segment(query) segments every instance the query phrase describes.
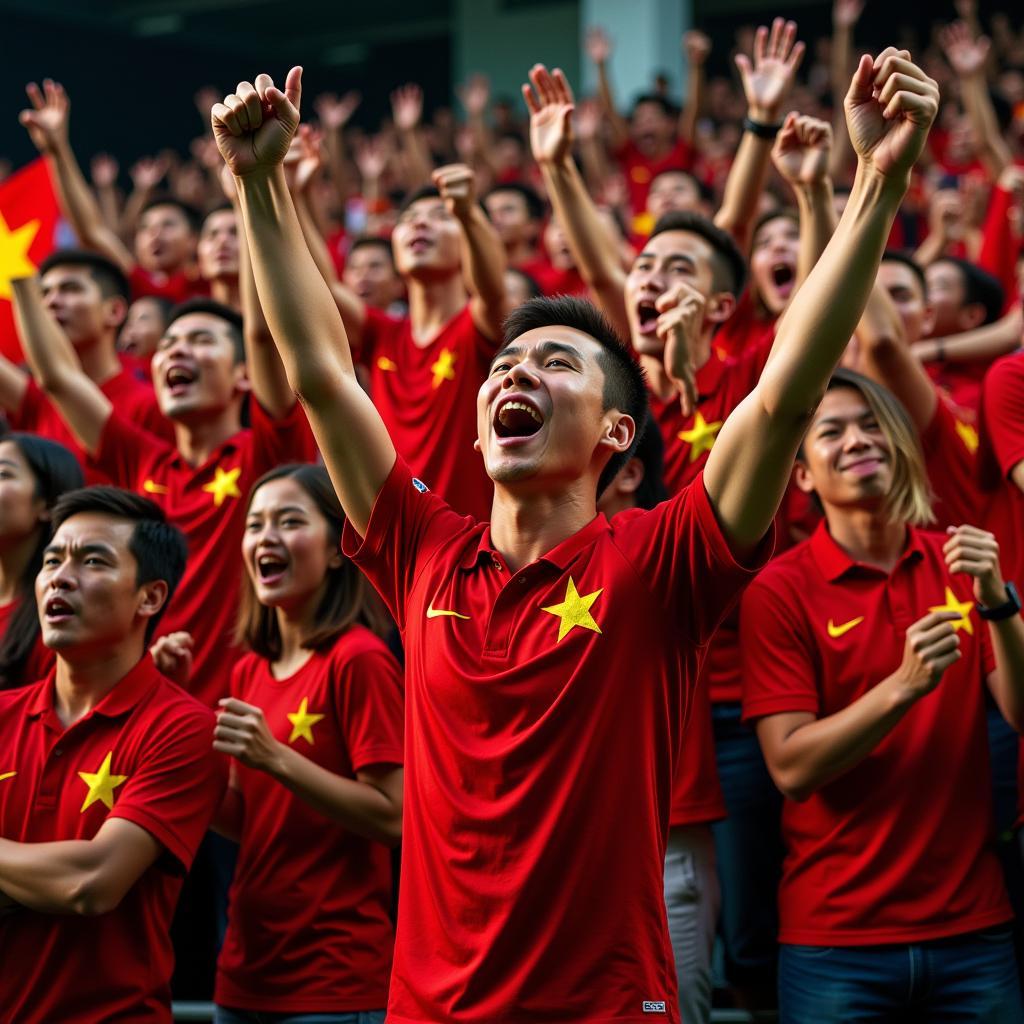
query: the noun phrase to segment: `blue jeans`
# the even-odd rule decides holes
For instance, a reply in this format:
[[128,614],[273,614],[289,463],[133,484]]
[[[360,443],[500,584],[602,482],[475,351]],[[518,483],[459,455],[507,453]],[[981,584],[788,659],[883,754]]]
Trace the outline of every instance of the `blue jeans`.
[[726,980],[732,985],[774,988],[777,954],[777,891],[781,873],[782,847],[780,835],[781,797],[768,772],[754,731],[742,723],[739,703],[712,705],[712,714],[717,766],[728,817],[712,825],[721,894],[721,910],[718,928],[723,947]]
[[952,1024],[1022,1024],[1024,1014],[1010,929],[1002,927],[946,939],[915,944],[856,947],[781,946],[779,965],[780,1024],[910,1024]]
[[386,1010],[335,1013],[316,1013],[278,1014],[228,1009],[218,1006],[215,1009],[214,1024],[384,1024]]

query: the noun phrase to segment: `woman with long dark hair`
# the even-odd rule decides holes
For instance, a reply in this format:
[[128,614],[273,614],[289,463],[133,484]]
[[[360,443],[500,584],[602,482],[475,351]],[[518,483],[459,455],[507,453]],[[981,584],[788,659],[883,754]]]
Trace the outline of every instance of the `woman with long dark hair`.
[[0,689],[12,689],[42,679],[53,665],[53,654],[42,645],[34,591],[35,579],[41,567],[43,552],[51,536],[50,513],[54,504],[65,492],[81,487],[84,483],[82,471],[75,456],[61,444],[31,434],[10,433],[0,438]]
[[390,848],[401,840],[403,699],[401,669],[380,638],[388,622],[363,576],[339,550],[344,515],[324,468],[306,464],[279,467],[259,479],[251,491],[242,548],[245,567],[237,638],[251,649],[233,671],[231,697],[221,702],[214,746],[237,760],[217,830],[239,840],[239,856],[229,902],[228,928],[218,963],[215,999],[219,1024],[247,1024],[271,1013],[280,1022],[314,1013],[317,1020],[342,1024],[379,1024],[384,1018],[393,941]]

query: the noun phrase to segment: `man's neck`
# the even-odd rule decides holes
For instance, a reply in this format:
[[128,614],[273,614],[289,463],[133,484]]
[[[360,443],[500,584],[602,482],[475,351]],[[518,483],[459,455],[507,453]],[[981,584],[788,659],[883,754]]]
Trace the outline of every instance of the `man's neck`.
[[6,606],[17,598],[22,576],[32,558],[38,539],[38,530],[29,537],[0,549],[0,606]]
[[410,318],[414,343],[421,347],[425,347],[432,342],[443,327],[464,308],[469,298],[459,272],[447,277],[427,280],[415,278],[407,278]]
[[67,661],[62,654],[56,658],[55,711],[62,724],[67,727],[88,714],[136,665],[141,657],[148,656],[141,634],[114,646],[106,647],[102,652]]
[[491,539],[495,548],[504,558],[511,573],[539,558],[589,524],[597,514],[595,481],[587,478],[575,482],[564,490],[555,494],[514,492],[499,485],[495,489],[490,523]]
[[116,351],[115,338],[112,336],[100,338],[75,350],[82,369],[92,382],[100,387],[121,372],[123,368]]
[[[667,401],[676,394],[678,389],[668,374],[663,355],[640,354],[639,360],[645,372],[649,391],[663,402]],[[705,366],[711,357],[712,346],[711,334],[702,336],[696,344],[693,353],[695,370],[699,371]]]
[[826,507],[826,516],[829,532],[833,540],[855,561],[890,572],[897,563],[906,545],[907,528],[905,524],[891,521],[881,510],[841,509]]
[[200,420],[191,420],[187,423],[175,421],[174,426],[177,451],[189,465],[196,467],[205,463],[215,450],[226,441],[239,432],[241,428],[239,408],[238,403],[233,403],[219,413]]
[[237,277],[222,277],[213,279],[209,282],[212,299],[235,310],[241,310],[240,289]]

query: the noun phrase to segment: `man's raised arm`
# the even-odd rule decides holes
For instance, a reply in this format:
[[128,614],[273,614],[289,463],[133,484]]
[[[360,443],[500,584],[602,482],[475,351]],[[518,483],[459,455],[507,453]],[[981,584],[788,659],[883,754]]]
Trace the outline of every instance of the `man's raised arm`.
[[299,122],[301,67],[289,71],[284,93],[276,88],[268,75],[259,75],[253,84],[244,82],[212,110],[212,126],[220,151],[235,177],[260,301],[286,369],[289,384],[303,403],[333,483],[352,526],[363,535],[376,498],[394,464],[395,449],[380,416],[358,382],[345,329],[332,296],[306,246],[285,179],[283,161]]
[[938,107],[938,86],[911,62],[909,53],[889,47],[874,59],[862,56],[844,101],[851,140],[858,157],[858,168],[849,203],[829,244],[781,319],[772,353],[756,388],[726,421],[705,467],[704,482],[724,531],[738,553],[750,552],[767,532],[785,489],[800,441],[865,307],[893,221],[908,186],[911,168],[920,154]]

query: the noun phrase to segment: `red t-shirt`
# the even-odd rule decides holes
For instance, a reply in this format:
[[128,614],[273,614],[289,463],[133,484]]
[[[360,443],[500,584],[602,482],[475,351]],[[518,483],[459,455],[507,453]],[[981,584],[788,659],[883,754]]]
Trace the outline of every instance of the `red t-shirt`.
[[397,450],[416,475],[445,498],[458,511],[486,521],[490,516],[493,487],[485,472],[482,457],[472,447],[477,438],[476,407],[477,393],[486,375],[497,346],[476,328],[468,305],[447,323],[430,344],[421,347],[414,344],[410,318],[396,319],[368,306],[359,358],[370,369],[370,393]]
[[377,587],[402,631],[406,653],[406,787],[401,894],[388,1017],[392,1024],[445,1021],[517,1024],[527,1020],[650,1021],[644,1002],[658,1003],[657,1018],[678,1022],[675,971],[663,904],[663,867],[672,782],[704,647],[756,567],[736,564],[700,479],[656,509],[623,511],[609,524],[603,515],[513,575],[491,543],[489,527],[454,512],[397,461],[377,499],[363,540],[347,524],[342,546]]
[[232,638],[237,612],[239,583],[243,570],[240,553],[249,488],[260,476],[281,463],[313,461],[317,452],[304,414],[297,402],[281,420],[272,420],[255,401],[250,402],[251,428],[242,430],[218,447],[202,466],[192,467],[172,446],[130,422],[116,410],[107,420],[94,463],[118,485],[141,494],[162,507],[171,523],[183,531],[188,544],[188,563],[182,580],[160,624],[159,636],[182,629],[191,633],[195,643],[192,675],[187,689],[203,703],[211,707],[228,692],[232,668],[238,653]]
[[735,311],[718,329],[714,336],[714,347],[726,356],[738,357],[750,349],[769,348],[773,344],[778,318],[763,314],[752,296],[751,288],[748,286],[741,295]]
[[222,797],[227,775],[225,762],[212,751],[213,714],[159,674],[147,654],[88,715],[65,729],[54,711],[54,675],[22,689],[0,693],[0,747],[5,777],[0,784],[0,836],[25,843],[92,839],[109,817],[126,819],[148,831],[164,849],[114,910],[99,916],[54,915],[22,910],[0,917],[0,1018],[20,1024],[94,1024],[99,1021],[171,1021],[169,985],[174,962],[169,929],[183,877]]
[[198,275],[198,271],[180,272],[170,275],[158,275],[135,264],[128,277],[133,299],[148,296],[162,297],[175,304],[181,303],[193,298],[210,296],[209,284]]
[[[36,681],[47,675],[53,667],[55,658],[54,653],[43,644],[41,630],[37,635],[32,648],[25,663],[25,667],[19,680],[8,680],[8,689],[16,688]],[[15,611],[21,601],[17,599],[0,607],[0,643],[5,636]]]
[[554,267],[546,256],[539,256],[534,259],[519,265],[515,268],[531,276],[538,285],[543,295],[586,295],[590,291],[576,267],[561,270]]
[[693,163],[693,152],[687,143],[679,137],[670,150],[661,158],[651,158],[642,154],[633,141],[629,140],[616,151],[615,155],[626,181],[631,211],[635,217],[643,215],[647,208],[647,199],[651,182],[660,173],[667,170],[689,170]]
[[748,588],[741,605],[744,717],[748,720],[788,712],[807,712],[822,718],[843,710],[896,670],[902,661],[907,628],[934,608],[959,604],[962,618],[957,625],[961,654],[932,693],[921,699],[863,761],[801,802],[784,801],[782,829],[787,850],[779,892],[780,942],[797,944],[847,946],[918,942],[966,933],[1011,920],[1001,870],[991,844],[993,827],[985,710],[986,676],[994,667],[987,626],[973,610],[972,581],[964,574],[949,575],[942,553],[946,535],[909,529],[905,551],[891,574],[852,561],[822,525],[812,538],[774,560]]
[[[7,416],[11,430],[35,434],[64,445],[77,457],[83,468],[86,485],[111,483],[110,478],[95,466],[91,465],[54,404],[30,376],[20,408]],[[169,442],[173,442],[173,428],[169,420],[161,413],[152,387],[139,379],[124,367],[119,373],[100,386],[101,391],[124,417]]]
[[976,461],[979,442],[978,433],[964,411],[954,406],[939,393],[935,415],[921,436],[926,469],[935,500],[932,507],[937,521],[930,528],[943,531],[947,526],[980,525],[983,514],[983,500],[978,487]]
[[[390,852],[382,845],[357,836],[325,817],[266,773],[239,766],[235,782],[244,806],[238,861],[230,894],[228,927],[218,963],[215,999],[220,1006],[285,1014],[376,1010],[386,1006],[394,930],[389,914],[392,893]],[[249,653],[235,666],[231,694],[260,708],[274,737],[334,774],[349,778],[371,765],[403,763],[403,704],[401,668],[383,642],[362,626],[353,626],[325,651],[317,652],[291,677],[275,679],[265,658]]]

